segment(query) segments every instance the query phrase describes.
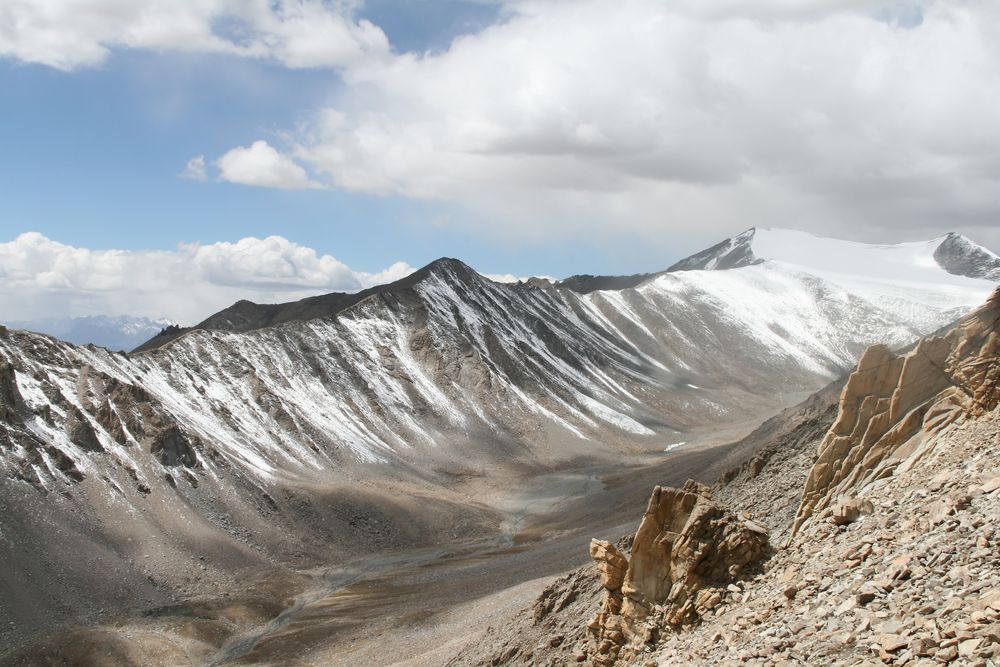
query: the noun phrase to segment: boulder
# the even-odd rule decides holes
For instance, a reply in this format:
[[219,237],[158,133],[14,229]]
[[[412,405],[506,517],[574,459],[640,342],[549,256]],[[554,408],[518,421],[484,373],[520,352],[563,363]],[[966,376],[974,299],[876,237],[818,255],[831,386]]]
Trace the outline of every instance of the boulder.
[[831,517],[831,519],[835,525],[846,525],[855,522],[863,515],[871,514],[873,510],[872,502],[858,498],[849,498],[851,499],[842,500],[834,505]]

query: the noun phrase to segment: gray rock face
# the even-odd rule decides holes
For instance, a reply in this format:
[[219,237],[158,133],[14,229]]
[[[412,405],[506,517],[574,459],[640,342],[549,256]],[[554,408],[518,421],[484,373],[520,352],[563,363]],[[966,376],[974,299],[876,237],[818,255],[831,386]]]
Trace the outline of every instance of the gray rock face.
[[667,271],[714,270],[723,270],[748,266],[761,262],[765,258],[757,258],[754,254],[752,244],[756,229],[750,229],[745,232],[680,261],[671,266]]
[[12,424],[22,423],[28,412],[26,405],[17,385],[14,367],[10,362],[0,357],[0,420]]
[[155,436],[151,444],[150,453],[158,459],[164,466],[173,467],[181,465],[190,468],[195,467],[198,463],[198,457],[190,441],[177,426],[171,426]]
[[92,425],[89,419],[83,412],[78,409],[72,409],[66,421],[66,432],[71,442],[78,447],[83,450],[91,452],[99,452],[104,450]]
[[950,232],[934,252],[934,258],[940,266],[950,273],[968,277],[1000,281],[1000,257],[989,251],[973,243],[964,236]]

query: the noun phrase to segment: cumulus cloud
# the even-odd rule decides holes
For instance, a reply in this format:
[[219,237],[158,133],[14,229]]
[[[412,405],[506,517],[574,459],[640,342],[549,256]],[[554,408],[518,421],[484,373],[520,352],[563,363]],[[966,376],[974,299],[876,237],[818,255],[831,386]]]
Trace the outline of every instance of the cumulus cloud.
[[332,291],[353,291],[403,278],[414,270],[402,261],[376,273],[357,272],[330,255],[318,255],[315,250],[276,236],[261,239],[249,237],[234,243],[184,244],[174,251],[95,250],[64,245],[32,231],[0,245],[0,299],[4,304],[3,317],[10,321],[61,315],[124,314],[153,317],[165,317],[190,325],[242,298],[265,303],[287,301]]
[[297,138],[296,157],[340,189],[458,203],[482,232],[545,240],[580,234],[697,238],[695,246],[752,225],[786,225],[874,240],[933,234],[953,227],[995,244],[1000,213],[1000,124],[994,111],[1000,107],[1000,5],[983,0],[904,2],[772,0],[758,3],[713,0],[667,3],[656,0],[531,1],[507,3],[510,18],[477,34],[462,36],[443,53],[410,54],[347,73],[348,89]]
[[321,187],[318,183],[311,180],[303,167],[298,164],[291,158],[279,152],[263,140],[257,140],[249,147],[239,147],[232,149],[219,158],[216,163],[220,171],[220,178],[226,181],[238,184],[286,189],[303,189]]
[[188,161],[184,170],[179,175],[180,177],[199,181],[207,181],[205,159],[203,155],[198,155]]
[[387,58],[390,53],[389,42],[382,30],[368,21],[353,18],[357,2],[313,0],[142,0],[76,0],[72,2],[25,0],[5,0],[0,11],[0,55],[26,62],[38,63],[64,70],[101,64],[113,49],[136,49],[169,50],[200,53],[224,53],[276,61],[290,67],[347,67],[366,60]]

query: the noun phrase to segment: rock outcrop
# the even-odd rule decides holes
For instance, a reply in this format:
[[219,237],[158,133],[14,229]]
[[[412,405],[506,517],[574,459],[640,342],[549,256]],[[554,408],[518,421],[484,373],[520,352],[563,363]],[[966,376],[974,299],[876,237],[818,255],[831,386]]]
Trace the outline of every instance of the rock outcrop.
[[10,423],[21,423],[29,411],[18,388],[13,365],[0,356],[0,421]]
[[104,450],[93,426],[87,416],[77,408],[73,407],[70,411],[65,426],[67,435],[72,443],[85,451],[94,452],[100,452]]
[[198,457],[188,437],[177,426],[171,426],[156,435],[151,443],[150,451],[164,466],[171,467],[182,465],[189,468],[196,467],[198,463]]
[[634,654],[642,647],[657,640],[662,628],[691,626],[722,601],[730,584],[765,555],[768,549],[767,531],[751,521],[742,520],[712,501],[709,488],[689,480],[682,489],[656,487],[631,546],[631,559],[627,560],[612,544],[597,540],[592,541],[590,552],[597,565],[605,591],[601,609],[588,625],[593,641],[591,649],[593,663],[600,666],[611,665]]
[[858,494],[865,484],[888,475],[905,460],[909,466],[927,453],[927,444],[934,441],[929,437],[962,418],[979,416],[996,407],[1000,396],[1000,288],[985,305],[964,318],[944,335],[924,338],[907,354],[896,356],[884,345],[872,346],[865,352],[842,392],[837,420],[819,447],[817,459],[808,476],[793,528],[793,535],[812,517]]

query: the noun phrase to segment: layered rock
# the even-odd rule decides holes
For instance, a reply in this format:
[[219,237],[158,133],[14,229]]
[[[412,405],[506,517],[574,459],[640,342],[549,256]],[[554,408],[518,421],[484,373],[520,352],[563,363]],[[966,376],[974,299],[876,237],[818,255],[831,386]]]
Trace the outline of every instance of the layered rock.
[[[793,527],[793,535],[812,517],[858,495],[867,482],[890,475],[898,465],[911,466],[933,447],[933,435],[966,416],[977,417],[996,407],[1000,397],[1000,290],[996,290],[985,305],[964,318],[944,335],[924,338],[906,355],[895,355],[884,345],[872,346],[865,352],[841,393],[838,419],[820,445],[816,461],[809,474]],[[852,520],[841,511],[836,514],[844,523]]]
[[689,480],[682,489],[656,487],[632,544],[629,562],[611,543],[593,540],[590,554],[597,564],[605,591],[601,609],[587,626],[594,641],[591,647],[594,665],[612,665],[631,656],[643,646],[656,641],[662,628],[690,626],[720,603],[727,593],[726,587],[766,554],[768,547],[767,531],[748,520],[742,520],[712,501],[709,488]]

